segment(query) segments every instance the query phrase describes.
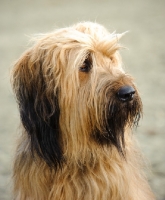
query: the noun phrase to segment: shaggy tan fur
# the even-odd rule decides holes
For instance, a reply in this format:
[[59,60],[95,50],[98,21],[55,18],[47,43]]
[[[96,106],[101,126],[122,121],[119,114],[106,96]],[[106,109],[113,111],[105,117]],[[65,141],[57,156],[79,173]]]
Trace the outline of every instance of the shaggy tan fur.
[[[132,79],[129,75],[124,72],[120,56],[118,51],[121,47],[118,42],[122,34],[109,33],[104,27],[95,23],[87,22],[79,23],[71,27],[60,29],[48,34],[38,36],[35,40],[35,44],[22,55],[15,65],[12,72],[12,83],[19,107],[21,120],[22,124],[21,129],[21,134],[16,153],[13,172],[14,188],[14,199],[17,200],[153,200],[154,198],[149,186],[143,173],[143,164],[142,159],[131,132],[132,124],[138,121],[136,114],[141,112],[141,101]],[[123,85],[131,85],[136,91],[134,99],[128,103],[120,102],[116,97],[117,92]],[[108,131],[113,132],[112,130],[116,130],[116,134],[112,136],[107,134]],[[114,113],[114,109],[109,107],[121,108]],[[125,130],[123,136],[120,126]],[[130,109],[126,115],[127,106]]]

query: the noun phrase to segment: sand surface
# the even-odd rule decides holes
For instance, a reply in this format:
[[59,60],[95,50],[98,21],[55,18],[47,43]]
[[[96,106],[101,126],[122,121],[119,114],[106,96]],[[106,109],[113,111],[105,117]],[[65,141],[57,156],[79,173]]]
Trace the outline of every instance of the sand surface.
[[151,166],[151,171],[147,175],[149,179],[151,187],[155,193],[158,200],[165,200],[165,1],[163,0],[123,0],[125,1],[117,0],[113,1],[109,0],[84,0],[79,1],[55,0],[42,0],[38,1],[32,0],[0,0],[0,200],[8,200],[12,199],[10,194],[11,186],[11,172],[12,160],[15,143],[17,136],[17,128],[19,124],[19,117],[16,104],[10,87],[9,74],[13,63],[27,47],[30,36],[36,33],[52,31],[55,28],[67,26],[74,23],[87,20],[99,22],[107,27],[111,31],[115,30],[120,33],[129,30],[129,33],[122,39],[122,43],[130,50],[122,50],[123,59],[126,70],[134,76],[142,97],[144,108],[144,115],[139,127],[136,131],[139,143]]

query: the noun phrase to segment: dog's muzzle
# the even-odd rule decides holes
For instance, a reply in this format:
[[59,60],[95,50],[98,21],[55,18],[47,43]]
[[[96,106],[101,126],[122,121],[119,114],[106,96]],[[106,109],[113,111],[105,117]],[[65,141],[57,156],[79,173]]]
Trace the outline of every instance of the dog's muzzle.
[[117,93],[118,99],[123,102],[127,102],[133,100],[135,92],[135,89],[131,86],[124,86],[120,88]]

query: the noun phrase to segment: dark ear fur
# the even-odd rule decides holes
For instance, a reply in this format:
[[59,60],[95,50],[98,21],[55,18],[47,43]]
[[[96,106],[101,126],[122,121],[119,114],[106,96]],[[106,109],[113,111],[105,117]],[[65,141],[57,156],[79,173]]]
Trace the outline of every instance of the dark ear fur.
[[58,91],[54,92],[54,87],[48,89],[48,79],[46,80],[46,76],[44,68],[48,66],[43,66],[42,61],[42,55],[36,55],[40,60],[35,59],[34,53],[32,50],[28,50],[17,62],[14,67],[12,76],[13,80],[13,89],[16,94],[17,100],[19,107],[20,113],[20,117],[24,128],[29,136],[30,141],[31,145],[31,151],[34,158],[38,155],[41,159],[44,159],[47,164],[51,167],[57,167],[61,165],[62,159],[62,151],[60,147],[59,140],[60,135],[59,122],[59,118],[60,112],[58,102]]

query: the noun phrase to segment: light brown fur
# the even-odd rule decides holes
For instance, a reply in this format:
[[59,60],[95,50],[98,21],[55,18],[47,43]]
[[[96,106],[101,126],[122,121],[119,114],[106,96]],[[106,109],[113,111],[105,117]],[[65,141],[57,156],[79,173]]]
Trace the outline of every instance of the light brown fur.
[[[29,105],[30,95],[35,92],[35,95],[32,104],[34,111],[39,117],[42,113],[42,121],[48,123],[48,120],[56,110],[55,97],[57,98],[60,113],[58,122],[60,135],[58,141],[62,150],[62,157],[63,161],[60,165],[54,166],[50,166],[36,151],[31,149],[31,135],[27,134],[26,121],[23,123],[21,136],[18,144],[13,171],[14,189],[14,196],[15,200],[153,200],[154,198],[143,172],[143,162],[130,128],[131,118],[125,128],[124,139],[125,146],[121,144],[124,156],[117,149],[113,144],[107,145],[102,145],[97,143],[92,134],[97,129],[103,134],[105,115],[106,103],[121,86],[130,84],[135,87],[131,77],[123,71],[121,59],[118,51],[121,47],[118,42],[122,35],[108,33],[108,31],[100,25],[88,22],[84,22],[67,28],[57,30],[53,32],[44,35],[38,36],[34,45],[26,52],[21,57],[16,63],[12,72],[12,82],[14,91],[16,95],[20,110],[23,109],[21,99],[27,99],[25,107]],[[89,53],[92,61],[92,69],[90,73],[85,73],[79,70]],[[46,107],[45,102],[49,102],[51,111]],[[139,104],[141,104],[136,89],[136,97]],[[31,116],[28,121],[32,121]]]

